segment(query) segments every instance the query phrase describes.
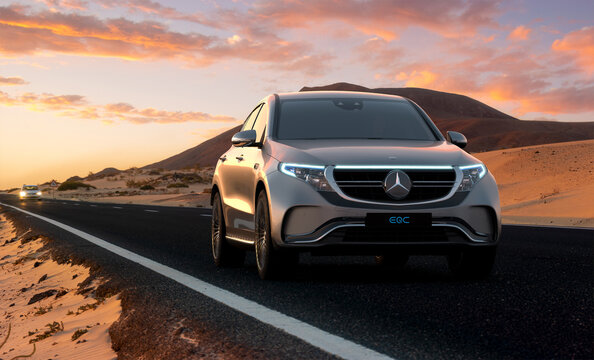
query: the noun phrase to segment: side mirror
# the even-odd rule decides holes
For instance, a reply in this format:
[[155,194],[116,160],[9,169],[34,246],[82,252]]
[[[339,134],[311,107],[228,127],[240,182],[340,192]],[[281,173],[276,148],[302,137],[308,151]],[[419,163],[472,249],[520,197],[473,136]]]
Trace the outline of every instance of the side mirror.
[[244,130],[246,131],[241,131],[235,134],[232,138],[232,142],[233,146],[238,147],[253,145],[256,141],[256,135],[257,135],[255,130]]
[[458,132],[452,131],[447,131],[446,138],[447,141],[461,148],[463,148],[467,145],[467,141],[466,137],[462,134]]

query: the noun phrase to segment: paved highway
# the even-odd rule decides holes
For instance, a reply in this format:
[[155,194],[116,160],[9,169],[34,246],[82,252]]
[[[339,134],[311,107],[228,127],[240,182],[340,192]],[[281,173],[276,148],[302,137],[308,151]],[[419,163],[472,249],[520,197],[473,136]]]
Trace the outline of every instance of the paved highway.
[[[0,203],[15,206],[70,226],[137,254],[206,282],[376,352],[398,359],[443,358],[593,358],[593,326],[594,230],[517,226],[505,226],[494,274],[485,281],[463,281],[454,279],[447,270],[445,259],[438,257],[413,257],[401,273],[390,273],[375,265],[370,257],[313,257],[302,255],[300,269],[283,281],[264,282],[258,278],[252,253],[243,268],[216,269],[212,263],[210,251],[210,213],[209,209],[164,207],[48,200],[40,202],[20,202],[11,195],[0,195]],[[204,355],[204,348],[226,353],[231,357],[266,358],[333,358],[330,354],[295,337],[241,313],[131,261],[122,258],[54,225],[6,206],[0,206],[0,210],[14,220],[21,232],[28,229],[53,239],[50,245],[55,257],[89,263],[98,274],[112,280],[105,286],[122,292],[125,319],[111,329],[115,347],[123,358],[138,356],[180,358]]]

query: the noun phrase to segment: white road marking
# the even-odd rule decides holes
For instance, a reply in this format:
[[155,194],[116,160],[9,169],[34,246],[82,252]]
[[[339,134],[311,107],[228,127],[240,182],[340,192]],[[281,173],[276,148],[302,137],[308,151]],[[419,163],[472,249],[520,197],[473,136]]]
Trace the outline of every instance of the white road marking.
[[0,203],[0,204],[40,219],[67,231],[111,252],[143,266],[151,270],[183,285],[199,293],[258,320],[272,326],[298,338],[328,353],[348,360],[353,359],[392,359],[392,358],[338,336],[329,333],[292,317],[283,314],[221,288],[132,252],[92,235],[62,223],[11,205]]
[[118,209],[124,209],[121,207],[117,206],[113,206],[113,208]]
[[92,207],[97,207],[97,205],[91,204],[89,205]]
[[200,214],[200,216],[211,217],[212,217],[212,214]]
[[81,204],[77,203],[72,204],[75,206],[79,206]]
[[146,209],[143,211],[148,212],[152,212],[156,213],[160,211],[157,210]]
[[68,203],[65,202],[60,203],[66,205]]

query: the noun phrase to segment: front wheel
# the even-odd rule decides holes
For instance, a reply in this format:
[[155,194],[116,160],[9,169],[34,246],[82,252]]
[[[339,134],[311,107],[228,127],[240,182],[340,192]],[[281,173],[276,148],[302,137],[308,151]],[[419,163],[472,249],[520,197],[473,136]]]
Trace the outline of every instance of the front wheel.
[[483,279],[488,277],[491,273],[495,262],[496,252],[496,246],[490,246],[492,247],[466,249],[450,255],[448,257],[448,265],[452,273],[457,277],[469,279]]
[[222,209],[220,194],[218,192],[214,194],[211,225],[211,243],[213,259],[216,266],[220,267],[231,266],[240,266],[244,263],[245,255],[245,251],[233,247],[226,241],[226,229]]
[[279,277],[291,266],[296,266],[298,261],[298,253],[284,253],[274,247],[271,236],[270,225],[270,218],[267,195],[263,190],[259,193],[256,205],[256,210],[255,225],[256,231],[255,248],[257,268],[260,278],[266,280]]

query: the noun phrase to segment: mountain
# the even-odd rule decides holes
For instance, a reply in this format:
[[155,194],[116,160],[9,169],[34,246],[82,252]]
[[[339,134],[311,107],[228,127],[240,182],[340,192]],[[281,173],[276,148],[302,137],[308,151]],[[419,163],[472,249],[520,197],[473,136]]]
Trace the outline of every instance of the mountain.
[[156,168],[160,168],[168,170],[181,169],[198,165],[203,167],[216,165],[218,159],[231,145],[231,139],[234,134],[240,130],[241,125],[224,132],[198,145],[173,156],[158,162],[142,167],[142,169]]
[[[382,88],[372,89],[357,85],[342,82],[330,85],[317,87],[304,87],[299,91],[349,91],[372,92],[402,96],[411,99],[423,108],[445,135],[445,131],[451,130],[463,133],[468,139],[467,152],[478,152],[532,145],[594,139],[594,122],[565,122],[521,120],[515,118],[467,96],[419,88]],[[229,148],[231,137],[241,128],[238,126],[183,152],[161,161],[148,165],[142,168],[180,169],[197,165],[204,166],[215,166],[219,156]]]

